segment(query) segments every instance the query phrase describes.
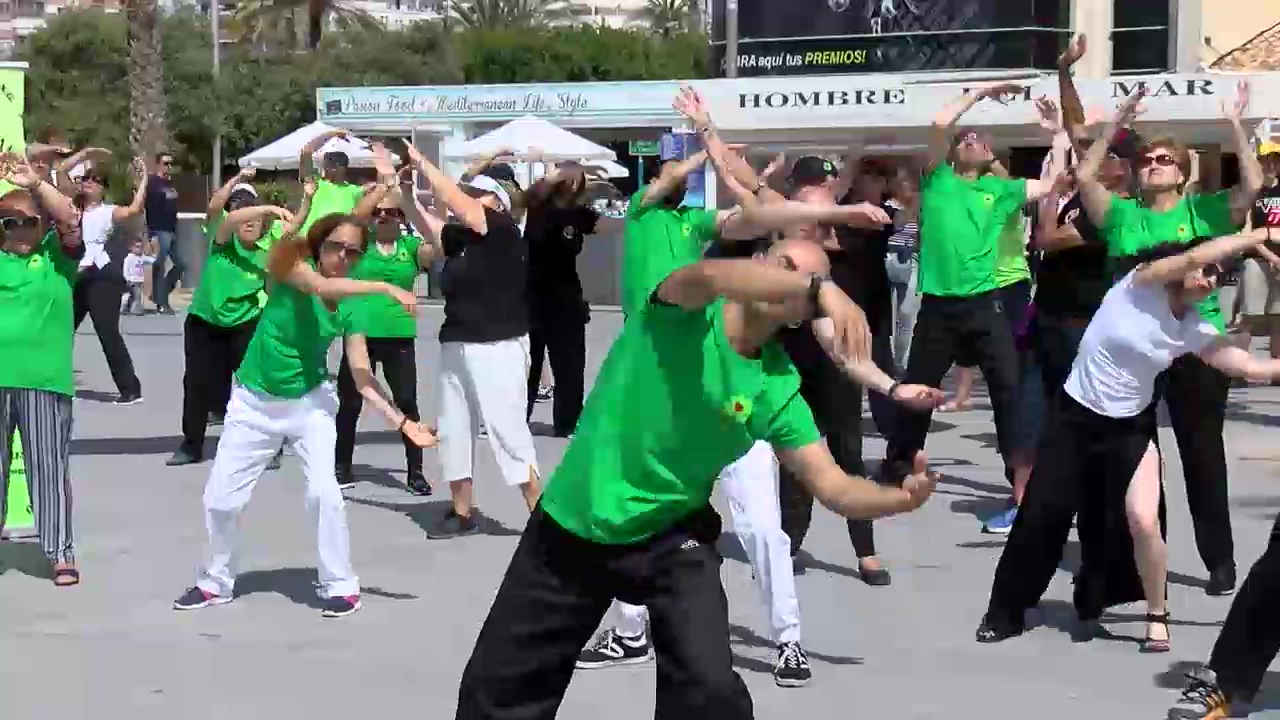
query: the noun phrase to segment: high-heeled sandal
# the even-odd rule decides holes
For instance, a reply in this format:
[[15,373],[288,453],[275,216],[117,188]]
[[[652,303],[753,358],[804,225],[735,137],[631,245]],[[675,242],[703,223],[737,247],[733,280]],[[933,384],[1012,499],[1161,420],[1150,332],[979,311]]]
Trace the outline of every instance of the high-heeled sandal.
[[[1165,627],[1167,639],[1155,639],[1149,636],[1145,637],[1141,645],[1140,651],[1144,653],[1165,653],[1170,651],[1171,647],[1171,634],[1169,629],[1170,613],[1166,612],[1161,614],[1151,613],[1146,614],[1146,623],[1151,624],[1163,625]],[[1147,629],[1149,634],[1150,628]]]

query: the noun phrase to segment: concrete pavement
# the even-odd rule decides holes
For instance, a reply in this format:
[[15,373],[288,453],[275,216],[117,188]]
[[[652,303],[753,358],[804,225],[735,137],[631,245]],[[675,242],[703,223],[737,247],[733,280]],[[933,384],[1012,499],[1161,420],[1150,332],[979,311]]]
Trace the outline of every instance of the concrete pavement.
[[[99,401],[115,394],[95,338],[86,324],[76,348],[82,400],[77,401],[73,470],[83,586],[61,591],[43,577],[40,555],[28,544],[0,544],[0,718],[7,720],[296,718],[409,717],[451,719],[460,674],[526,516],[517,492],[500,484],[487,449],[480,451],[477,494],[492,532],[455,541],[427,541],[422,528],[445,508],[442,496],[419,500],[402,491],[403,456],[395,436],[369,417],[355,458],[367,480],[348,494],[354,561],[365,588],[363,611],[346,620],[323,620],[313,607],[314,541],[302,504],[302,478],[295,457],[262,479],[245,519],[244,567],[236,603],[193,613],[175,613],[169,605],[192,581],[204,537],[199,500],[209,464],[171,470],[163,462],[178,443],[182,369],[181,317],[124,318],[123,324],[146,394],[143,404],[120,408]],[[1180,663],[1205,660],[1231,600],[1206,597],[1198,586],[1206,574],[1195,552],[1176,453],[1168,453],[1174,651],[1166,656],[1139,655],[1136,640],[1144,630],[1135,610],[1117,613],[1112,638],[1077,644],[1070,639],[1069,573],[1059,572],[1043,606],[1044,627],[995,647],[973,641],[1002,541],[979,533],[978,518],[999,507],[1007,491],[995,453],[989,407],[980,397],[971,412],[937,416],[927,451],[946,477],[936,498],[919,513],[878,523],[878,544],[894,575],[892,587],[872,589],[859,582],[842,520],[819,509],[807,545],[809,571],[798,579],[805,638],[815,669],[810,687],[784,690],[773,686],[766,620],[739,547],[727,542],[725,570],[738,668],[753,692],[757,718],[827,717],[1075,720],[1079,718],[1162,718],[1178,687]],[[1228,435],[1237,557],[1242,577],[1263,548],[1280,496],[1274,489],[1280,449],[1268,430],[1280,420],[1280,388],[1234,390]],[[655,669],[651,666],[577,673],[559,716],[567,720],[652,718]],[[438,308],[425,308],[422,319],[420,396],[434,414]],[[592,374],[619,327],[620,315],[598,311],[588,329]],[[1255,717],[1280,717],[1280,678],[1272,672]],[[544,473],[555,467],[566,441],[541,436],[536,440]],[[884,444],[871,436],[864,454],[877,458]],[[428,452],[428,476],[438,481],[438,469]],[[545,403],[534,420],[550,421]]]

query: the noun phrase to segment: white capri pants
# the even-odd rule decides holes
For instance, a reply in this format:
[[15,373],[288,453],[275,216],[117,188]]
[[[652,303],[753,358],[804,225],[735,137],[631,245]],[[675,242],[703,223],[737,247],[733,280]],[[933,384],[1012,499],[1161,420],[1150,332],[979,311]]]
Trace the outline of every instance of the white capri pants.
[[441,344],[439,436],[439,450],[443,479],[450,482],[473,478],[475,440],[483,420],[493,454],[506,483],[511,486],[521,485],[539,475],[533,438],[526,419],[527,380],[530,363],[529,337],[525,335],[518,338],[484,343],[445,342]]
[[327,598],[359,595],[360,584],[351,566],[349,535],[344,500],[335,475],[336,414],[339,402],[333,385],[326,382],[299,399],[290,400],[257,394],[236,383],[233,389],[214,463],[203,496],[209,543],[206,561],[196,585],[204,591],[224,597],[232,597],[239,556],[238,539],[240,518],[256,483],[282,444],[290,446],[302,463],[306,481],[306,503],[316,523],[320,596]]
[[[778,472],[775,458],[770,445],[758,440],[745,455],[723,470],[720,476],[721,487],[727,498],[736,534],[746,553],[762,596],[769,610],[772,643],[778,644],[801,641],[801,626],[789,537],[782,531],[778,495]],[[619,619],[615,630],[623,636],[634,637],[644,633],[647,616],[646,608],[618,601]]]

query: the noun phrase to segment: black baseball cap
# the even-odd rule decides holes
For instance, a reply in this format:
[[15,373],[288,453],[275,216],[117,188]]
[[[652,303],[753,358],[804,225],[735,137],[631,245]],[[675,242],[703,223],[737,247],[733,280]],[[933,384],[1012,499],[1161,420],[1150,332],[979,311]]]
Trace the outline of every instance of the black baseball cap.
[[349,158],[346,153],[339,151],[332,151],[324,154],[323,159],[323,163],[325,167],[332,167],[345,168],[349,167]]
[[497,163],[486,166],[481,173],[497,180],[507,182],[519,186],[519,184],[516,180],[514,170],[510,164],[504,163]]
[[793,188],[816,186],[821,185],[829,180],[836,178],[839,174],[839,170],[833,162],[817,156],[805,156],[798,159],[793,165],[789,178],[789,182]]

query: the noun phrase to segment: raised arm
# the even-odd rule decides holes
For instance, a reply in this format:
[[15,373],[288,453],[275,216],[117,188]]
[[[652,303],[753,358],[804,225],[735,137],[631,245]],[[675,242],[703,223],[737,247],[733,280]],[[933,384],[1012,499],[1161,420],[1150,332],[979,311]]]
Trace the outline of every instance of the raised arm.
[[1244,225],[1265,182],[1265,175],[1256,152],[1254,151],[1242,119],[1250,100],[1250,86],[1247,80],[1241,80],[1237,86],[1236,99],[1229,105],[1223,100],[1223,110],[1231,125],[1233,139],[1239,163],[1240,181],[1231,191],[1231,209],[1233,221],[1239,226]]
[[105,162],[111,159],[113,155],[111,151],[103,148],[87,147],[80,150],[59,162],[53,166],[56,187],[61,191],[69,195],[74,195],[76,191],[74,184],[70,177],[70,171],[79,165],[88,163]]
[[1232,344],[1232,339],[1222,335],[1207,348],[1198,354],[1200,358],[1213,367],[1232,377],[1241,378],[1251,382],[1270,382],[1280,378],[1280,359],[1259,357],[1242,348]]
[[701,167],[707,161],[707,150],[702,150],[677,163],[664,164],[658,177],[652,180],[647,187],[645,193],[640,201],[642,207],[652,206],[660,202],[676,189],[682,186],[689,175]]
[[905,479],[902,487],[881,485],[865,478],[847,474],[838,466],[824,442],[819,441],[794,449],[775,449],[779,461],[789,469],[806,489],[828,509],[847,518],[858,519],[872,519],[908,512],[919,508],[927,501],[936,487],[936,479],[928,474],[924,453],[917,453],[911,474]]
[[129,205],[115,207],[112,212],[112,221],[119,223],[142,213],[144,208],[149,177],[145,165],[145,161],[141,158],[135,158],[131,165],[137,186],[132,200]]
[[70,226],[78,224],[80,214],[70,197],[62,193],[33,170],[25,158],[15,154],[0,157],[0,165],[3,169],[3,177],[8,181],[30,192],[40,208],[44,210],[57,225]]
[[1221,237],[1198,245],[1180,254],[1160,259],[1142,266],[1136,271],[1135,282],[1141,284],[1161,284],[1180,279],[1188,273],[1219,261],[1239,254],[1254,247],[1267,240],[1269,235],[1267,228],[1261,228],[1230,236]]
[[465,182],[475,176],[481,174],[492,165],[500,160],[507,160],[514,159],[515,153],[515,149],[508,147],[502,147],[491,153],[483,155],[473,160],[464,171],[461,177]]
[[1086,114],[1072,75],[1072,67],[1087,53],[1087,37],[1082,33],[1073,38],[1064,52],[1058,59],[1058,69],[1059,93],[1062,109],[1062,123],[1072,143],[1078,143],[1085,139],[1087,134]]
[[1103,133],[1085,155],[1076,172],[1077,183],[1083,206],[1091,222],[1100,228],[1104,227],[1114,196],[1101,182],[1099,176],[1100,169],[1108,151],[1108,144],[1116,135],[1119,129],[1128,125],[1142,112],[1141,103],[1146,93],[1145,88],[1141,87],[1129,96],[1120,106],[1115,117],[1105,128]]
[[417,300],[414,294],[388,283],[359,280],[343,277],[324,277],[305,260],[309,257],[305,237],[293,237],[279,242],[272,248],[269,266],[270,275],[278,282],[286,283],[300,291],[318,297],[333,304],[349,297],[364,295],[384,294],[396,300],[409,313],[416,314]]
[[314,156],[329,140],[339,137],[345,138],[349,136],[349,132],[344,129],[334,129],[322,133],[316,136],[303,145],[299,152],[299,163],[298,168],[299,178],[303,180],[315,174]]
[[355,385],[362,398],[376,409],[402,434],[417,446],[425,448],[435,446],[439,438],[432,429],[409,418],[394,405],[385,389],[373,371],[369,357],[366,337],[362,334],[350,334],[344,339],[345,358]]
[[390,153],[382,143],[374,143],[372,147],[374,166],[377,173],[377,182],[372,184],[371,188],[367,189],[361,199],[352,212],[354,216],[367,219],[372,217],[376,208],[388,194],[398,186],[398,180],[399,176],[391,160]]
[[446,207],[450,211],[469,228],[482,235],[487,234],[487,222],[483,205],[479,200],[466,195],[456,183],[418,151],[412,144],[405,144],[410,160],[426,178],[438,203],[443,202]]
[[690,86],[684,86],[680,90],[673,104],[673,108],[692,123],[694,128],[702,138],[709,157],[720,175],[727,178],[731,177],[743,187],[750,189],[752,193],[757,193],[766,185],[749,164],[721,139],[713,122],[709,109],[698,92]]
[[1023,93],[1024,87],[1016,83],[1003,83],[983,88],[975,92],[962,94],[954,100],[934,119],[925,170],[926,174],[936,167],[945,163],[952,144],[952,138],[961,117],[980,101],[989,98],[1002,102],[1005,95]]
[[207,209],[207,215],[211,218],[224,210],[235,187],[239,184],[252,180],[256,175],[256,168],[247,167],[241,169],[211,196]]
[[307,220],[311,210],[312,202],[318,188],[318,180],[313,176],[305,179],[302,183],[303,192],[297,209],[292,216],[292,220],[287,223],[283,229],[282,238],[292,238],[296,237]]
[[744,220],[762,231],[783,230],[792,226],[818,223],[867,228],[880,228],[892,222],[886,212],[878,206],[868,203],[852,205],[818,205],[789,201],[757,203],[744,206]]
[[266,224],[270,218],[277,218],[284,223],[291,223],[296,219],[294,215],[284,208],[272,206],[258,205],[238,209],[228,214],[219,226],[213,239],[214,243],[220,245],[229,241],[236,230],[246,223],[261,219]]

